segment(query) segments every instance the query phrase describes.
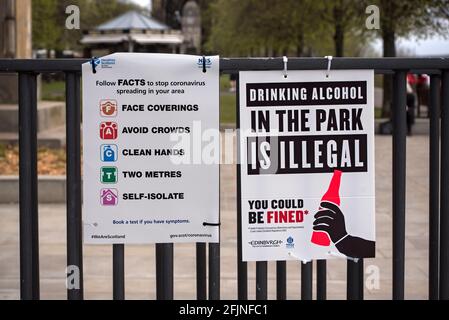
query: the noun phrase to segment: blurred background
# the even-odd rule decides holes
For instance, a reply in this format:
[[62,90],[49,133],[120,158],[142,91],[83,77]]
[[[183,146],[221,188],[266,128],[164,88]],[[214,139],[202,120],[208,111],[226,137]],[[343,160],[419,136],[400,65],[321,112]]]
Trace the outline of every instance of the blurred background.
[[[422,57],[449,56],[449,0],[224,0],[4,0],[0,1],[0,58],[62,58],[103,56],[113,52],[158,52],[200,54],[217,54],[230,57],[279,57],[284,55],[299,57],[322,57],[329,54],[338,57]],[[390,117],[391,91],[391,77],[376,78],[376,87],[381,88],[377,93],[376,106],[376,116],[384,118]],[[42,100],[64,100],[62,82],[57,83],[58,78],[51,75],[43,78]],[[411,79],[417,97],[415,115],[424,115],[425,91],[415,87],[427,85],[426,79]],[[8,90],[4,84],[0,94],[0,103],[16,100],[14,86]],[[221,80],[224,88],[234,92],[233,82],[225,77]],[[234,117],[230,110],[221,117],[223,122],[233,123]],[[224,98],[225,107],[228,101]]]
[[[218,54],[223,57],[321,57],[329,55],[337,57],[449,57],[449,0],[0,0],[0,59],[92,58],[119,52],[179,53],[203,55]],[[38,130],[38,157],[42,276],[42,298],[65,298],[65,160],[65,81],[63,73],[39,75]],[[407,191],[406,286],[408,298],[427,298],[428,214],[428,111],[429,77],[424,74],[409,74],[407,78],[407,119],[409,137],[407,141],[407,168],[415,168],[407,172]],[[16,74],[0,74],[0,214],[3,218],[0,228],[0,298],[19,298],[18,216],[18,87]],[[376,211],[377,245],[376,257],[366,265],[380,268],[381,286],[369,291],[368,298],[390,298],[391,284],[391,215],[391,129],[392,77],[388,75],[375,75],[376,154]],[[224,298],[235,299],[236,193],[235,144],[222,149],[234,162],[221,166],[222,260],[222,289]],[[154,297],[154,253],[143,246],[126,246],[127,284],[131,298]],[[111,247],[85,247],[86,298],[108,298],[111,293]],[[177,278],[178,298],[194,298],[194,246],[176,246],[175,273],[181,276]],[[222,130],[235,128],[236,116],[235,75],[221,75],[220,80],[220,120]],[[328,271],[330,297],[345,298],[345,265],[339,261],[330,263]],[[299,264],[288,263],[293,278],[289,285],[289,298],[299,298]],[[273,271],[270,266],[269,287],[275,288]],[[254,276],[250,276],[250,287],[254,288]]]

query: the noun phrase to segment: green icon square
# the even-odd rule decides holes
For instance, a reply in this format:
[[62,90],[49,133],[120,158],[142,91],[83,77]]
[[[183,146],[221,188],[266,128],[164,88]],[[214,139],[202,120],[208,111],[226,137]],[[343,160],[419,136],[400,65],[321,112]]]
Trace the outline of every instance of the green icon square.
[[109,184],[117,183],[118,179],[118,171],[117,167],[101,167],[101,170],[100,179],[102,183]]

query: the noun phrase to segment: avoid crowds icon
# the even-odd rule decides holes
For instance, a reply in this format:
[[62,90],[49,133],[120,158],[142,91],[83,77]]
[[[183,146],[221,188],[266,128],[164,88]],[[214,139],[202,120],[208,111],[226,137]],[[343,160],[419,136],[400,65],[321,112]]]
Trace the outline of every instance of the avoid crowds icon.
[[118,127],[117,123],[113,122],[102,122],[100,125],[100,138],[104,140],[113,140],[117,139],[118,133]]

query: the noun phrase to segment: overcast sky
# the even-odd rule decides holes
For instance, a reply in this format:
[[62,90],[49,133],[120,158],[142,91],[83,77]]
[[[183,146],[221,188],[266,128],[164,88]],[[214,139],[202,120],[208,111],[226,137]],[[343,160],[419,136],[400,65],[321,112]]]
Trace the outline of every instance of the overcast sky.
[[148,7],[151,1],[152,0],[130,0],[133,2],[138,4],[142,6]]
[[398,46],[401,47],[408,48],[411,52],[418,56],[437,55],[444,55],[449,56],[449,39],[445,39],[441,37],[437,36],[433,36],[428,39],[424,40],[419,40],[412,38],[404,40],[398,40]]

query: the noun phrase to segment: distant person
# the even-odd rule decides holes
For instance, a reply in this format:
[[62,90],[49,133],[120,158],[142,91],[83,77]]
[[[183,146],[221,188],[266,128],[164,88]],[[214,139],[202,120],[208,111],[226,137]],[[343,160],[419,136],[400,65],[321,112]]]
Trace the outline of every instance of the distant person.
[[428,106],[428,97],[429,83],[429,79],[427,75],[423,74],[419,74],[417,78],[416,88],[417,102],[417,116],[420,117],[421,113],[421,106],[425,105]]
[[230,86],[229,91],[233,93],[236,92],[236,82],[238,75],[234,73],[231,73],[230,78]]
[[412,74],[408,74],[407,77],[407,94],[406,98],[407,116],[407,133],[410,137],[412,134],[412,129],[413,125],[415,122],[415,102],[416,104],[415,92],[414,88],[415,88],[417,81],[417,80],[416,76]]

